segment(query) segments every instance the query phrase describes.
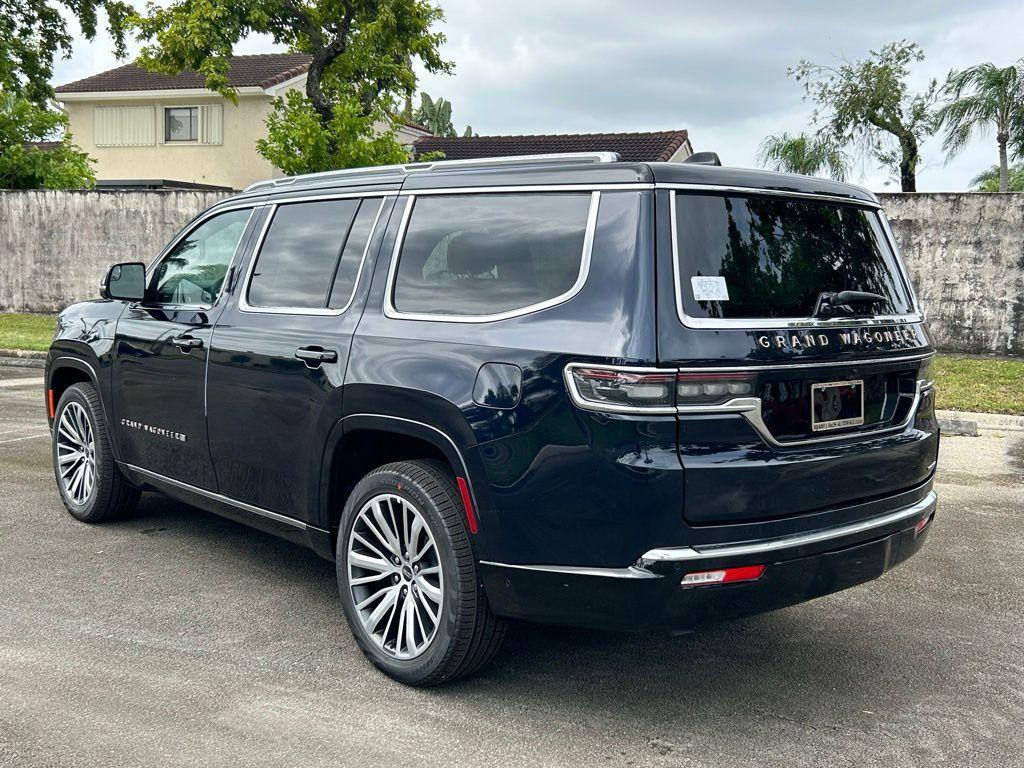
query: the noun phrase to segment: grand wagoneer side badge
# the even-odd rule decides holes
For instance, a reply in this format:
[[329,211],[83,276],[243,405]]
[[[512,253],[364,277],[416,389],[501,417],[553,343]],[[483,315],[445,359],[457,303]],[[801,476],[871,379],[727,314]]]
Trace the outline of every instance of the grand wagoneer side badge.
[[845,329],[841,331],[823,332],[810,332],[770,333],[756,335],[756,345],[766,349],[771,348],[780,349],[784,348],[799,349],[818,347],[826,347],[836,344],[841,347],[855,347],[866,348],[890,346],[904,347],[919,344],[921,340],[916,331],[912,327],[894,328],[884,329]]
[[187,442],[187,436],[183,433],[161,427],[157,427],[137,421],[125,418],[120,420],[121,426],[137,430],[183,442]]

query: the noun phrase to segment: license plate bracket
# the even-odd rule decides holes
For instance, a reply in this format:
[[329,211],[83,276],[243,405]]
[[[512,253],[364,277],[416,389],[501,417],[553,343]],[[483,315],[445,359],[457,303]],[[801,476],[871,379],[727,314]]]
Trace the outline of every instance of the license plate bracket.
[[828,431],[864,425],[864,381],[859,379],[817,383],[811,385],[811,427],[814,432]]

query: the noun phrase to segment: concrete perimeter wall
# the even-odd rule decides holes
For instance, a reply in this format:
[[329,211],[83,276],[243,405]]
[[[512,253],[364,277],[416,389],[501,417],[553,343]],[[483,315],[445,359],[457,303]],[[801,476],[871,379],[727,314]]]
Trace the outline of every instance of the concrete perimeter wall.
[[905,259],[920,301],[927,313],[929,325],[940,349],[973,353],[1024,354],[1024,194],[944,193],[899,193],[879,195]]
[[0,190],[0,311],[35,312],[56,312],[74,302],[98,297],[98,284],[112,263],[127,261],[150,262],[174,235],[197,213],[223,197],[228,193],[193,191],[126,191]]
[[[1024,354],[1024,194],[918,193],[880,195],[937,342],[943,350],[984,353]],[[96,297],[99,282],[111,262],[138,260],[148,263],[191,217],[223,197],[225,193],[184,191],[40,191],[0,191],[0,311],[55,312],[73,302]]]

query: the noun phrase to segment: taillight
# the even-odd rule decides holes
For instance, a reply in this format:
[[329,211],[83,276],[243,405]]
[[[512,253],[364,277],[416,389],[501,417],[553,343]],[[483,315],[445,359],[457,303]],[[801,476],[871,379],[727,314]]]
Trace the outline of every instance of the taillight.
[[670,370],[592,366],[581,364],[570,364],[566,369],[566,380],[576,405],[597,410],[652,413],[674,413],[676,406],[721,404],[736,398],[754,396],[755,373],[741,372],[678,372]]
[[645,410],[656,409],[673,411],[675,402],[675,389],[676,373],[671,371],[653,372],[648,371],[577,366],[570,366],[567,370],[570,385],[581,404],[609,410]]
[[754,395],[754,374],[741,372],[706,373],[694,372],[682,372],[677,375],[677,405],[722,403],[734,398]]

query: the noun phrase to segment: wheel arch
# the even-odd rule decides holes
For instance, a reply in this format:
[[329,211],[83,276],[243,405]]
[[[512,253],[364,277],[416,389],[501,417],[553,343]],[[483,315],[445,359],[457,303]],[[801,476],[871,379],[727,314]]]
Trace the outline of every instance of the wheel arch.
[[436,426],[403,417],[372,414],[354,414],[341,419],[335,426],[328,439],[321,469],[319,522],[325,530],[329,530],[333,541],[341,511],[352,489],[365,474],[378,466],[392,461],[432,459],[446,464],[456,476],[464,479],[475,515],[479,516],[481,507],[478,485],[473,482],[474,475],[463,451],[449,434]]
[[[47,366],[45,383],[46,397],[49,398],[49,391],[53,389],[53,401],[55,407],[64,392],[71,386],[78,383],[90,383],[96,390],[111,437],[111,445],[115,458],[119,459],[118,431],[112,421],[109,407],[99,377],[97,369],[93,364],[80,358],[62,355],[51,359]],[[52,426],[52,418],[47,410],[48,420]]]

